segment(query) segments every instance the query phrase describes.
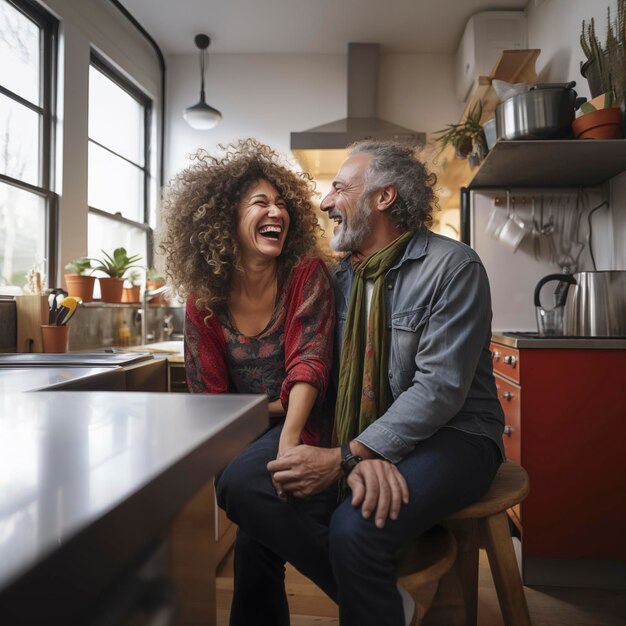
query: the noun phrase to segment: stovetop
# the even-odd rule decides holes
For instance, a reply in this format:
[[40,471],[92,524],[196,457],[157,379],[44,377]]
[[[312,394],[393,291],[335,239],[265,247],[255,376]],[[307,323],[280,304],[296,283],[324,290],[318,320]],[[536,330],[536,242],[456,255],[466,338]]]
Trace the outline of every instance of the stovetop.
[[492,335],[492,341],[507,346],[515,348],[572,349],[626,349],[626,337],[590,337],[568,336],[553,336],[541,337],[537,332],[529,331],[494,331]]

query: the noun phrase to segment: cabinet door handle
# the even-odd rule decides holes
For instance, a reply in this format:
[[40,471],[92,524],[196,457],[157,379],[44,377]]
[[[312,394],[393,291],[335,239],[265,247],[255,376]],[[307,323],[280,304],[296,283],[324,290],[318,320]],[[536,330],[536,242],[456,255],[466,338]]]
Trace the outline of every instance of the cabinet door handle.
[[504,428],[504,434],[508,436],[511,436],[513,432],[513,428],[509,425],[505,425]]
[[492,354],[492,360],[495,361],[499,361],[501,354],[499,351],[495,350],[494,350]]
[[512,393],[508,391],[504,391],[501,395],[504,400],[511,401],[513,396],[513,394]]
[[516,365],[517,360],[515,356],[510,355],[506,355],[502,361],[506,364],[511,365],[511,367],[515,367]]

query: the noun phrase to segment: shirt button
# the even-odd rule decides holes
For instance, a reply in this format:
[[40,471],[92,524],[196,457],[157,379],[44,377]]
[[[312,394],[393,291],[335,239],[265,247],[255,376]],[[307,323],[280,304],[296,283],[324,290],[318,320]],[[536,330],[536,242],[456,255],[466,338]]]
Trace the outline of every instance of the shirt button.
[[387,286],[388,290],[392,290],[393,289],[393,285],[392,283],[388,283]]
[[391,380],[393,377],[393,373],[391,371],[388,374],[388,376]]

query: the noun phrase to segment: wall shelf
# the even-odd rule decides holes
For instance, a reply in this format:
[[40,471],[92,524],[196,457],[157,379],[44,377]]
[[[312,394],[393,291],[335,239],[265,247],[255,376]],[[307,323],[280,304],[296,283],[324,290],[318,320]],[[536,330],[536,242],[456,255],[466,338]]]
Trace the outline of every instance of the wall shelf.
[[597,186],[626,170],[626,140],[530,140],[500,141],[496,143],[467,185],[471,189],[494,187],[566,187]]
[[[512,83],[523,82],[534,84],[536,77],[535,65],[540,49],[525,49],[523,50],[507,50],[503,51],[489,76],[479,76],[461,116],[461,121],[465,120],[472,109],[480,103],[482,109],[481,124],[495,117],[495,109],[500,102],[492,86],[492,80],[497,79]],[[460,203],[459,189],[467,185],[478,169],[471,169],[466,159],[457,159],[453,148],[449,145],[446,149],[432,157],[432,164],[439,177],[440,195],[440,205],[443,210],[450,208],[458,208]]]

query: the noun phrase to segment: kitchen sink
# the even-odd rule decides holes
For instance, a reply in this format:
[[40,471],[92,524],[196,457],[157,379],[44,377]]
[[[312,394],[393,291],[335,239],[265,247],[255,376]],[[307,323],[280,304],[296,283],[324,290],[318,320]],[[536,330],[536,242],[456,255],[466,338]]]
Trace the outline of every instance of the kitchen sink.
[[77,352],[75,353],[20,353],[0,354],[0,368],[13,367],[39,367],[62,366],[126,366],[155,358],[151,353],[83,353]]

